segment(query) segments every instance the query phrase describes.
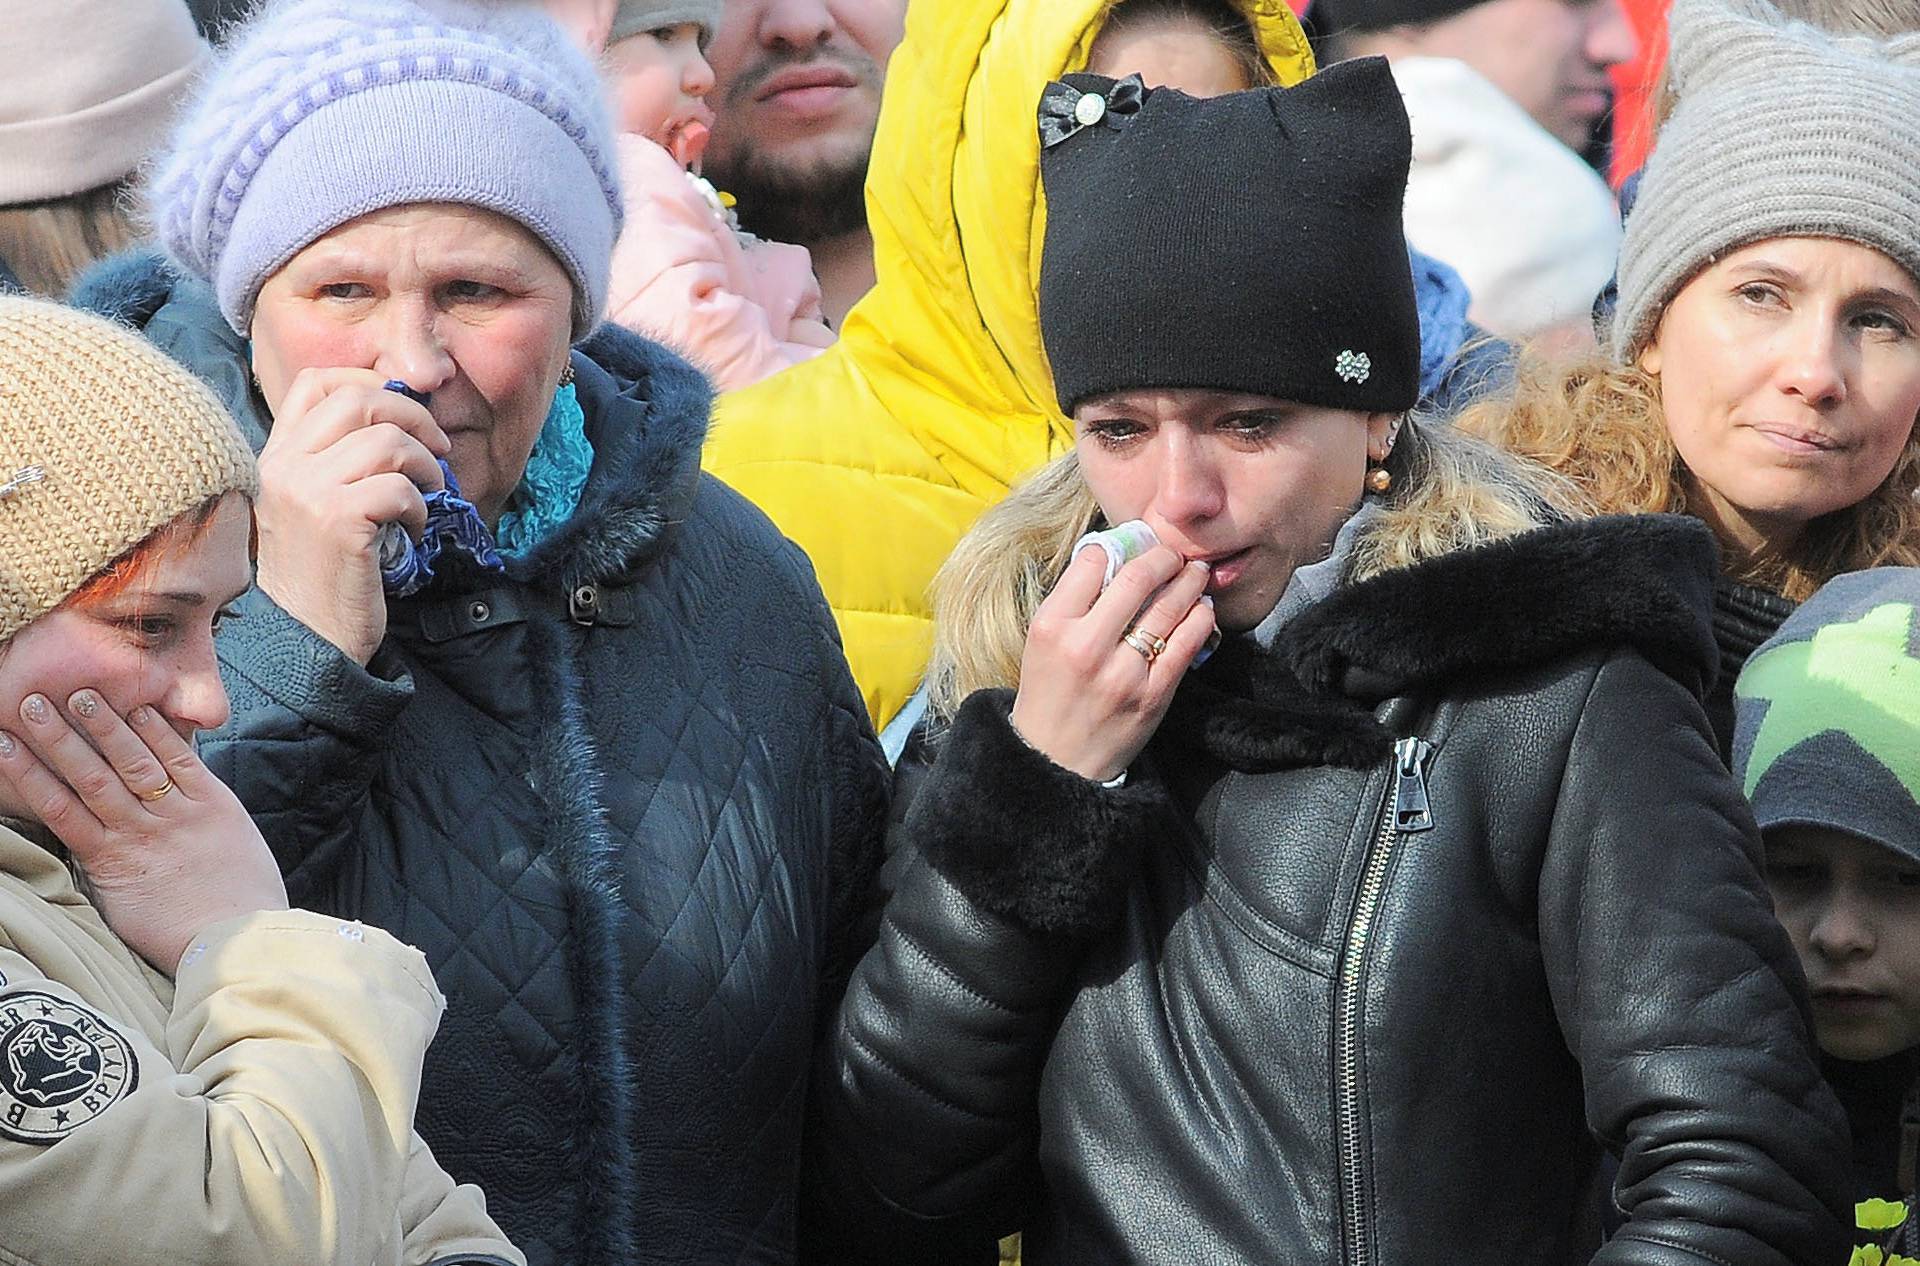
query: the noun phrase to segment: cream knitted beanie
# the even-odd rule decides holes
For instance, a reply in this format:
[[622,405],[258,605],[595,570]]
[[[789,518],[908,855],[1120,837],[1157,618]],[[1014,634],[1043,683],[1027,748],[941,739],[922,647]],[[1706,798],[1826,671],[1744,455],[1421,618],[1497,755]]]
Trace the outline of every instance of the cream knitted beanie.
[[1750,243],[1779,236],[1821,236],[1848,240],[1879,250],[1920,279],[1920,34],[1888,40],[1834,35],[1785,19],[1765,0],[1676,0],[1671,10],[1669,74],[1678,104],[1659,134],[1625,229],[1619,264],[1619,303],[1612,333],[1612,354],[1623,363],[1638,355],[1673,295],[1717,256]]
[[66,599],[100,571],[175,518],[228,491],[256,495],[257,475],[251,450],[220,402],[192,375],[128,328],[47,301],[0,296],[0,644]]
[[0,155],[0,205],[64,197],[123,179],[164,142],[176,108],[207,52],[183,0],[0,0]]

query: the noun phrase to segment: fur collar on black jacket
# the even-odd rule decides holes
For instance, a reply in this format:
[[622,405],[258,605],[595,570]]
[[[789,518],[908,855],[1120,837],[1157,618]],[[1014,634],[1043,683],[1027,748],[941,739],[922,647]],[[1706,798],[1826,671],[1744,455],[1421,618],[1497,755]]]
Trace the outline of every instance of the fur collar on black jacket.
[[[577,391],[596,458],[576,514],[528,553],[509,562],[509,574],[518,581],[541,577],[570,591],[584,584],[606,585],[630,579],[661,551],[671,526],[685,520],[697,490],[711,390],[704,376],[670,350],[608,323],[577,348],[573,357]],[[221,393],[256,445],[264,443],[266,415],[250,386],[248,342],[227,327],[207,286],[175,273],[160,255],[150,251],[131,251],[96,264],[75,288],[74,304],[148,333],[164,344],[170,330],[192,330],[197,345],[164,347]],[[172,309],[179,318],[149,331],[162,309]]]
[[1269,652],[1237,637],[1183,684],[1155,740],[1156,746],[1196,749],[1243,773],[1319,764],[1359,767],[1384,759],[1392,740],[1370,707],[1398,695],[1543,665],[1594,648],[1631,647],[1700,695],[1710,686],[1719,660],[1712,628],[1712,593],[1719,560],[1710,532],[1700,521],[1676,514],[1602,517],[1546,527],[1346,585],[1284,627]]
[[[1698,694],[1711,679],[1717,660],[1710,613],[1718,553],[1705,524],[1679,515],[1598,518],[1546,527],[1347,584],[1286,626],[1270,651],[1236,637],[1184,682],[1148,749],[1165,771],[1211,762],[1246,773],[1322,765],[1365,767],[1386,760],[1394,738],[1372,709],[1393,697],[1441,693],[1595,650],[1631,647]],[[1052,765],[1026,745],[1006,722],[1013,691],[981,691],[963,704],[940,751],[938,770],[913,802],[907,832],[980,907],[1041,935],[1095,936],[1116,918],[1139,856],[1187,819],[1163,782],[1149,777],[1109,791]],[[983,786],[1005,793],[982,799]]]

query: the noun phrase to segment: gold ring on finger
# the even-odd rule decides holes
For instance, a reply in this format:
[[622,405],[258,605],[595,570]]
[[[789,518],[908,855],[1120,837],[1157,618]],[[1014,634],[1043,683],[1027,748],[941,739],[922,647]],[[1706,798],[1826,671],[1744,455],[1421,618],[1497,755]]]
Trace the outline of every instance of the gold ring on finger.
[[157,801],[163,798],[173,791],[176,786],[170,776],[159,788],[146,792],[135,791],[134,793],[140,801],[149,803]]
[[1136,626],[1128,631],[1123,637],[1123,641],[1142,656],[1145,661],[1150,665],[1167,649],[1167,643],[1165,639],[1144,630]]

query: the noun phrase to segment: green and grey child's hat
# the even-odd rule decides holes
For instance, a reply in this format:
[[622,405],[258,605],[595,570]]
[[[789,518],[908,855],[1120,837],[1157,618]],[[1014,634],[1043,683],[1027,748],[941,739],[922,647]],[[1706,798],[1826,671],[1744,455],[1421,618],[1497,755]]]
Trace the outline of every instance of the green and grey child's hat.
[[1837,576],[1813,596],[1748,661],[1737,682],[1733,763],[1762,830],[1795,825],[1834,829],[1879,844],[1920,863],[1920,568],[1891,566]]

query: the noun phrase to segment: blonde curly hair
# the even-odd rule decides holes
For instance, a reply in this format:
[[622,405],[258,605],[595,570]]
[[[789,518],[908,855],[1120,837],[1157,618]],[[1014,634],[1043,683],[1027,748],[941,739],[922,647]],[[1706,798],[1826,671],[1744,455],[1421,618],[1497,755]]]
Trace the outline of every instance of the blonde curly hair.
[[[1621,365],[1599,356],[1565,359],[1523,356],[1512,390],[1471,405],[1454,420],[1457,427],[1543,465],[1567,479],[1598,513],[1688,512],[1688,474],[1665,421],[1658,378],[1635,365]],[[1860,503],[1815,519],[1791,549],[1779,554],[1743,555],[1722,544],[1730,577],[1801,602],[1834,575],[1880,565],[1920,566],[1920,427],[1916,428],[1890,473],[1877,489]]]

